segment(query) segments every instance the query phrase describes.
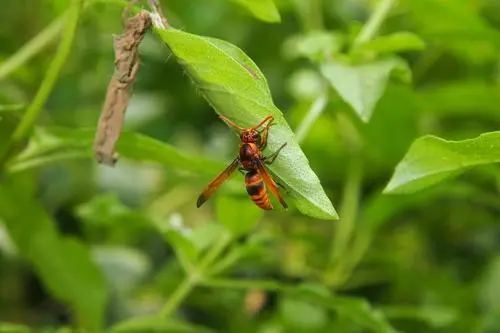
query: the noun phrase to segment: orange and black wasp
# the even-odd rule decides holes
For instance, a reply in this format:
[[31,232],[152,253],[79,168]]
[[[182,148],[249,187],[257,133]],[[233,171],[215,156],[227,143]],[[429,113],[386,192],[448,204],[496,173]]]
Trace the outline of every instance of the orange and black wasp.
[[274,118],[272,116],[268,116],[256,126],[251,128],[242,128],[220,114],[220,118],[227,124],[240,132],[240,137],[239,154],[227,168],[220,174],[206,187],[198,198],[196,207],[200,207],[218,188],[224,181],[228,179],[235,170],[239,168],[240,171],[245,174],[245,185],[247,192],[256,205],[262,209],[269,210],[273,208],[267,193],[266,185],[284,208],[288,208],[287,204],[281,196],[278,186],[269,173],[265,165],[269,165],[275,160],[279,153],[286,145],[285,143],[273,153],[268,156],[263,156],[262,151],[267,145],[267,140],[270,126]]

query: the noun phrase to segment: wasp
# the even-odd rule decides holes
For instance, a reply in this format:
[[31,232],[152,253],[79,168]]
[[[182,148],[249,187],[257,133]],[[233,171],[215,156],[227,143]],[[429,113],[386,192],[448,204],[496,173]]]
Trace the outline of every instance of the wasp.
[[209,183],[198,198],[197,203],[198,208],[218,189],[221,184],[231,176],[233,172],[237,169],[245,175],[245,185],[247,193],[256,205],[265,210],[269,210],[274,209],[267,193],[267,187],[285,209],[289,207],[281,196],[277,183],[273,179],[267,170],[266,165],[272,164],[282,149],[286,146],[286,142],[282,145],[273,153],[268,156],[263,156],[262,151],[267,145],[267,140],[270,126],[274,119],[273,116],[268,116],[255,127],[247,128],[242,128],[224,116],[218,116],[229,126],[239,131],[240,137],[239,154],[225,170]]

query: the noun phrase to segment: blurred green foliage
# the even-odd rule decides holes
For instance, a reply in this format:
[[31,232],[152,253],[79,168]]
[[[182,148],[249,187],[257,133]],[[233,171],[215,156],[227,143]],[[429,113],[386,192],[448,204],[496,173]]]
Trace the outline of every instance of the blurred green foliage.
[[[115,168],[97,165],[91,149],[96,125],[113,69],[112,35],[122,33],[121,16],[126,0],[3,0],[0,19],[0,332],[410,332],[500,332],[500,239],[499,100],[500,2],[492,0],[457,1],[453,0],[163,0],[162,8],[174,30],[152,29],[140,46],[141,66],[118,147],[120,158]],[[270,130],[270,152],[285,140],[289,144],[270,169],[283,186],[290,209],[265,212],[257,208],[245,193],[242,176],[237,173],[199,210],[194,203],[201,190],[237,153],[238,139],[217,117],[214,110],[248,127],[272,113],[278,121]]]

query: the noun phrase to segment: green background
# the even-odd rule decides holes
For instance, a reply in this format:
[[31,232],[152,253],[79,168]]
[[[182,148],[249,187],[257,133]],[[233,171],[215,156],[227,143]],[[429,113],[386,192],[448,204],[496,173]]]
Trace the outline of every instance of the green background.
[[[492,0],[338,0],[163,0],[163,12],[175,30],[152,29],[140,45],[141,66],[126,115],[125,130],[117,146],[121,157],[114,168],[97,165],[91,153],[95,128],[113,70],[112,36],[122,32],[121,15],[125,0],[4,0],[0,6],[0,332],[356,332],[500,332],[500,169],[500,96],[500,3]],[[291,209],[285,212],[273,198],[274,211],[260,211],[245,194],[243,178],[238,172],[199,210],[195,203],[200,192],[237,154],[238,138],[216,115],[224,114],[244,126],[252,126],[271,113],[278,121],[270,130],[270,152],[284,141],[289,144],[271,168]]]

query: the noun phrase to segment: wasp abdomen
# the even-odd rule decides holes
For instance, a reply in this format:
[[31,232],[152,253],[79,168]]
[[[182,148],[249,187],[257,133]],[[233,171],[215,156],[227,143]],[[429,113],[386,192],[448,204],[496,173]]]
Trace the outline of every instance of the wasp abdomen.
[[245,176],[245,183],[247,192],[256,205],[263,209],[268,210],[272,209],[273,207],[269,199],[263,179],[257,171],[249,171]]

